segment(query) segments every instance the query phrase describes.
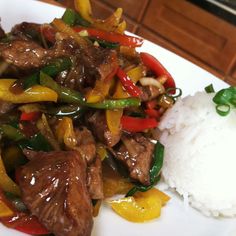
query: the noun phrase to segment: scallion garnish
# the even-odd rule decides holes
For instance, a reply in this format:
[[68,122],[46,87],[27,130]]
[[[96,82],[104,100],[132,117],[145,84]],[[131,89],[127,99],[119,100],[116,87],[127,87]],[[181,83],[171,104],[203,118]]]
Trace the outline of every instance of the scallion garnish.
[[214,103],[216,104],[216,110],[219,115],[224,116],[228,115],[231,109],[231,106],[236,107],[236,87],[228,87],[230,88],[223,89],[217,92],[213,98]]
[[215,91],[213,85],[214,84],[211,84],[205,87],[205,91],[208,93],[214,93]]
[[224,116],[228,115],[230,111],[230,105],[229,104],[221,105],[223,104],[219,104],[217,105],[216,106],[216,110],[219,115]]

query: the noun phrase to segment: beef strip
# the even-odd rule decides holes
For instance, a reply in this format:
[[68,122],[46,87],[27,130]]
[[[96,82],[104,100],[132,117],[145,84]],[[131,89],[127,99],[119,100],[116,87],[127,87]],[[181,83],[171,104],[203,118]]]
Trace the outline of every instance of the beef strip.
[[107,125],[104,111],[97,111],[90,115],[87,120],[89,125],[90,126],[93,133],[98,139],[106,145],[110,147],[112,147],[117,144],[120,140],[121,135],[121,131],[117,134],[112,134]]
[[93,136],[91,132],[85,127],[81,127],[79,128],[75,128],[75,134],[78,146],[76,150],[78,150],[81,156],[86,159],[87,163],[92,163],[96,155],[96,144]]
[[151,86],[144,86],[140,87],[142,86],[138,87],[140,88],[142,92],[141,96],[141,100],[145,102],[145,101],[149,101],[155,98],[160,95],[160,90],[155,86],[149,85]]
[[24,202],[33,215],[37,216],[39,220],[49,231],[57,236],[90,236],[93,224],[91,199],[90,199],[86,184],[86,162],[76,151],[57,151],[45,153],[43,152],[38,152],[31,156],[31,160],[25,165],[24,165],[20,174],[19,184],[22,192],[22,198]]
[[93,163],[90,164],[88,168],[88,173],[87,184],[91,199],[101,199],[104,197],[103,192],[103,186],[102,175],[101,158],[98,156],[96,156],[96,158]]
[[132,135],[124,134],[123,134],[121,139],[122,139],[123,144],[121,144],[116,152],[116,156],[115,157],[124,164],[128,168],[130,175],[131,178],[138,181],[144,185],[148,185],[150,184],[150,180],[149,173],[152,161],[153,155],[154,145],[149,139],[145,137],[140,134],[137,133]]
[[18,24],[13,27],[11,31],[11,35],[15,38],[27,40],[25,39],[32,39],[38,43],[40,43],[42,39],[41,38],[40,28],[40,24],[35,23],[23,22],[19,24]]

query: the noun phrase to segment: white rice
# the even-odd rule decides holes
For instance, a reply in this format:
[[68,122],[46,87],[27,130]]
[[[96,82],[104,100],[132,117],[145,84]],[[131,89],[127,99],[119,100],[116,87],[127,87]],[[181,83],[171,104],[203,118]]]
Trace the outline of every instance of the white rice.
[[229,115],[225,117],[218,115],[215,109],[215,105],[212,101],[213,94],[208,94],[204,92],[199,92],[192,96],[188,96],[177,101],[175,105],[167,111],[162,120],[159,127],[162,132],[160,140],[165,146],[165,158],[162,172],[164,179],[169,186],[175,189],[181,196],[188,196],[188,200],[190,204],[208,216],[225,216],[230,217],[236,215],[236,120],[236,109],[232,109]]

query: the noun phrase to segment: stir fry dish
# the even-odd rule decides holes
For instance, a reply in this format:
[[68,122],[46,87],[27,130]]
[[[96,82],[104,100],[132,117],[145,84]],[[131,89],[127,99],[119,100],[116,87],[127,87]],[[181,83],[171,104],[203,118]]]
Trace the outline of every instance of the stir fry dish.
[[[58,236],[91,236],[93,217],[98,215],[101,203],[105,200],[115,212],[131,222],[143,222],[154,219],[160,215],[161,208],[170,198],[154,187],[159,180],[163,161],[164,146],[158,141],[158,133],[156,128],[161,117],[167,109],[173,105],[178,90],[172,77],[156,58],[145,52],[137,53],[136,48],[142,45],[143,39],[125,34],[126,22],[122,20],[122,9],[118,8],[111,16],[104,20],[96,19],[92,16],[89,0],[75,0],[75,10],[67,9],[61,19],[55,19],[49,24],[40,24],[24,22],[14,26],[8,34],[0,27],[0,147],[1,151],[0,162],[0,222],[10,228],[29,234],[37,235],[52,234]],[[114,195],[122,195],[120,199],[112,200]]]

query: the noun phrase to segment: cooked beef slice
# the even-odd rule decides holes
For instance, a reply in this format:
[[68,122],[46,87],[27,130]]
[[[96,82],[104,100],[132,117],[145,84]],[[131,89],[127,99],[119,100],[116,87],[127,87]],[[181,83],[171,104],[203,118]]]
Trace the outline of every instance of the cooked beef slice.
[[86,162],[76,151],[60,151],[56,152],[38,152],[21,170],[19,183],[22,193],[22,198],[24,202],[33,215],[37,216],[40,221],[49,231],[57,236],[89,236],[91,233],[93,223],[92,214],[92,209],[91,200],[87,189],[86,180]]
[[107,125],[106,119],[104,111],[96,111],[96,112],[89,116],[87,120],[89,125],[90,126],[93,133],[97,138],[98,140],[102,142],[106,145],[110,147],[112,147],[117,144],[120,140],[121,135],[121,131],[117,134],[112,134]]
[[123,134],[121,139],[122,143],[116,151],[116,153],[115,157],[120,161],[128,168],[130,175],[131,178],[145,185],[149,185],[150,183],[149,171],[150,171],[153,155],[154,145],[149,139],[141,135],[141,134],[136,133],[132,135],[124,134]]
[[96,155],[96,144],[93,136],[91,132],[87,128],[83,126],[84,127],[76,128],[75,130],[75,134],[77,142],[77,149],[80,153],[81,156],[86,159],[87,163],[92,163]]
[[103,192],[103,186],[102,175],[102,171],[101,160],[99,156],[96,156],[96,158],[93,163],[91,163],[88,167],[88,173],[87,184],[91,199],[101,199],[104,197]]

